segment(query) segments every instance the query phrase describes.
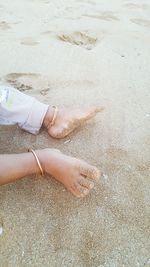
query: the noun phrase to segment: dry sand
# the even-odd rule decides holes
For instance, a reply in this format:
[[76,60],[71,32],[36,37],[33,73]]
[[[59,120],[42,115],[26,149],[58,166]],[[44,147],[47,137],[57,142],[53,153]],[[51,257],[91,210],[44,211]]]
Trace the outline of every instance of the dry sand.
[[150,135],[150,111],[149,107],[150,101],[150,4],[148,0],[52,0],[0,0],[0,81],[12,84],[22,91],[36,97],[43,102],[60,106],[87,106],[95,104],[105,105],[106,109],[104,113],[99,115],[92,121],[63,140],[57,141],[51,139],[43,130],[37,137],[22,131],[16,127],[0,127],[0,147],[1,153],[8,153],[25,151],[30,145],[35,148],[54,147],[59,148],[65,153],[85,159],[100,168],[104,174],[89,196],[82,200],[76,199],[54,180],[49,178],[29,177],[13,184],[0,187],[0,219],[3,226],[3,232],[0,236],[0,267],[57,267],[61,266],[74,267],[150,267],[150,159],[149,155]]

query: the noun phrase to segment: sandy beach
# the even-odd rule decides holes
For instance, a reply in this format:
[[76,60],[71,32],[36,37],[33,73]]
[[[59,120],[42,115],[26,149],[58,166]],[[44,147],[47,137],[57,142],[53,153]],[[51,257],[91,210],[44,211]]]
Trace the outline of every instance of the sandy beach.
[[2,186],[0,190],[0,230],[0,256],[0,267],[129,267],[150,267],[150,261],[150,2],[146,0],[40,0],[0,0],[0,83],[13,85],[21,91],[35,97],[45,103],[59,106],[83,106],[100,105],[105,106],[105,111],[63,140],[53,140],[43,129],[37,137],[24,131],[15,126],[0,126],[0,153],[17,153],[26,151],[28,147],[37,148],[44,148],[49,147],[58,148],[66,154],[81,158],[98,167],[103,174],[99,182],[95,182],[95,187],[85,199],[77,199],[65,190],[63,186],[50,177],[28,177],[13,184]]

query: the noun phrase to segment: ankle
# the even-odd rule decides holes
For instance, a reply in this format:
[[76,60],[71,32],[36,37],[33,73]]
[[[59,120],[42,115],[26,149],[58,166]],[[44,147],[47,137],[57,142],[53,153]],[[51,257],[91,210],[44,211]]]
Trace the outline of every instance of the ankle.
[[45,128],[49,128],[48,127],[52,121],[54,116],[54,112],[55,112],[54,108],[49,106],[43,121],[43,125]]
[[44,149],[36,150],[36,153],[38,157],[44,173],[46,174],[47,173],[51,175],[54,175],[54,168],[55,170],[57,163],[56,165],[56,160],[58,156],[56,155],[59,153],[60,153],[62,152],[56,149],[46,148]]

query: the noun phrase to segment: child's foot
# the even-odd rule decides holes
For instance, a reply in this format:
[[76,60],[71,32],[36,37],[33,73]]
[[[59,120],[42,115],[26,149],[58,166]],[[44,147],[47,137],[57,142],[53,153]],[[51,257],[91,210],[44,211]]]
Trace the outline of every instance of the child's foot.
[[59,109],[58,111],[54,125],[51,126],[50,123],[53,117],[54,111],[54,109],[53,108],[49,108],[44,120],[43,125],[47,128],[49,135],[55,138],[63,138],[69,134],[78,127],[80,126],[86,121],[94,117],[96,114],[104,109],[103,107],[96,107],[92,108],[86,109],[83,108],[79,109],[75,109],[67,108]]
[[55,179],[62,183],[74,196],[79,197],[83,197],[87,195],[93,187],[94,183],[88,179],[98,179],[100,176],[100,171],[95,167],[89,164],[82,160],[67,156],[62,153],[58,150],[52,149],[42,149],[44,150],[35,151],[38,155],[43,168],[44,172],[55,177]]

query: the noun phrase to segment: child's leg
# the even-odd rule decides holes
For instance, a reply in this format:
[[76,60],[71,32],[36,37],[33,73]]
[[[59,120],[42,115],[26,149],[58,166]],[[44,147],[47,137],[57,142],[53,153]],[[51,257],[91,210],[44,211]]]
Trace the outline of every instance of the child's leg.
[[80,109],[74,108],[68,108],[58,109],[58,111],[55,122],[53,126],[51,126],[51,121],[53,120],[54,110],[53,108],[38,101],[32,97],[22,93],[14,88],[7,86],[0,86],[0,124],[18,124],[20,128],[21,128],[33,134],[37,134],[40,129],[42,125],[46,127],[48,131],[49,135],[55,138],[63,138],[85,122],[95,116],[99,112],[104,109],[100,107],[87,108],[89,109],[81,108]]
[[46,105],[38,101],[32,97],[22,93],[14,88],[13,87],[5,86],[0,86],[0,124],[8,125],[11,124],[18,124],[20,128],[25,129],[25,130],[34,134],[38,133],[38,132],[41,127],[42,126],[45,115],[48,109],[48,105]]
[[[99,170],[95,167],[90,165],[82,160],[67,156],[63,154],[59,151],[54,149],[44,149],[35,151],[39,159],[45,174],[51,175],[64,185],[70,192],[77,197],[83,197],[89,193],[90,189],[94,186],[93,182],[88,179],[95,179],[99,178],[100,174]],[[0,155],[0,185],[12,182],[25,176],[35,174],[39,174],[40,170],[36,161],[32,153],[24,153],[22,154],[4,155]]]
[[[54,125],[52,127],[51,124],[52,112],[51,107],[49,111],[49,108],[45,117],[44,124],[44,126],[47,128],[49,135],[55,138],[63,138],[69,134],[77,128],[83,124],[88,120],[89,120],[95,116],[96,114],[104,109],[103,107],[94,107],[90,108],[68,108],[58,109],[58,111]],[[48,115],[50,119],[49,121],[48,119]],[[47,117],[47,121],[46,119]]]

